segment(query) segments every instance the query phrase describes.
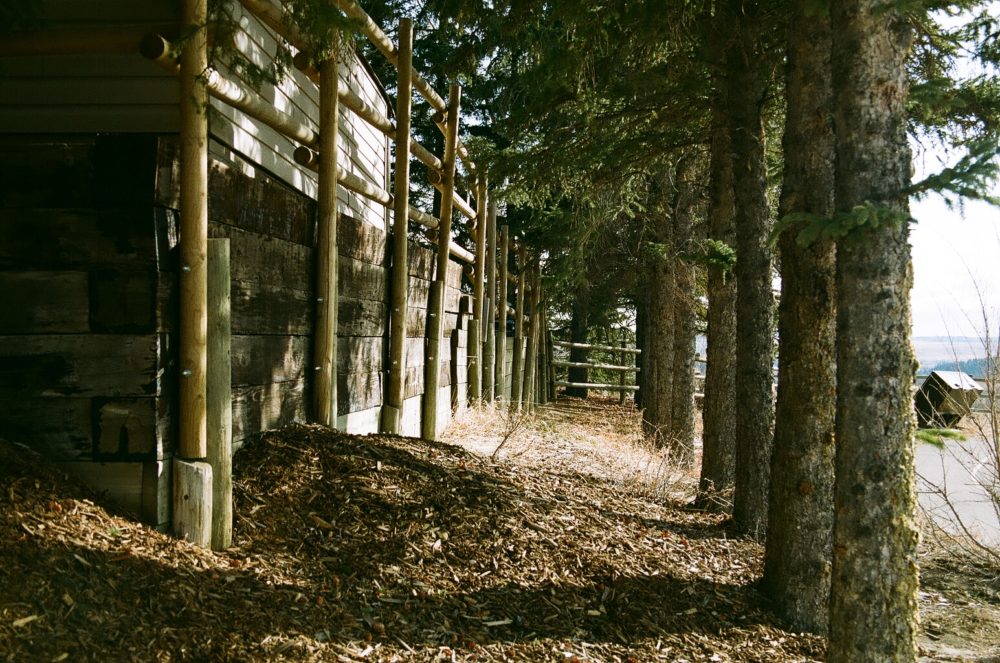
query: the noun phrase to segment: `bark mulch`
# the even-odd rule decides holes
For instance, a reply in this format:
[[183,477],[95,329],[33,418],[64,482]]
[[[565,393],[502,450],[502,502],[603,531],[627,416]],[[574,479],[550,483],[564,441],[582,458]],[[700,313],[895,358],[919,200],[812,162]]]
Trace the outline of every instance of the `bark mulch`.
[[350,436],[314,426],[298,426],[262,436],[235,457],[235,548],[220,554],[206,551],[156,532],[108,509],[90,492],[20,446],[0,442],[0,661],[114,660],[463,661],[792,661],[822,658],[823,639],[783,631],[752,585],[760,572],[760,546],[727,537],[718,516],[692,511],[615,481],[561,467],[557,471],[480,456],[456,446],[388,436]]

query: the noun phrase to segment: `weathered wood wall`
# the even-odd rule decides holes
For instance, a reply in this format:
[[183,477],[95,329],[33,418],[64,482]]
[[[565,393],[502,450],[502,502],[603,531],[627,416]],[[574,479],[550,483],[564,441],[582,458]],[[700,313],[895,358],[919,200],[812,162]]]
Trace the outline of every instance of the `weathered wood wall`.
[[[134,135],[0,137],[0,294],[8,304],[0,315],[0,435],[33,445],[100,485],[152,523],[168,523],[169,459],[174,448],[177,248],[176,138]],[[216,142],[211,147],[209,235],[231,241],[233,430],[236,447],[259,432],[307,418],[312,369],[311,337],[315,310],[314,272],[315,202]],[[360,433],[377,431],[380,415],[387,326],[387,236],[380,228],[342,214],[338,223],[340,276],[338,370],[339,428]],[[405,432],[419,435],[428,290],[434,264],[432,249],[410,243]],[[466,402],[468,297],[461,294],[461,265],[451,262],[447,276],[446,335],[451,356],[442,365],[442,427]]]
[[29,443],[87,475],[103,473],[102,485],[152,523],[166,522],[166,476],[172,436],[169,401],[175,387],[169,321],[171,317],[172,249],[177,239],[176,218],[154,201],[156,138],[139,134],[61,137],[0,137],[0,296],[5,301],[0,320],[0,436]]

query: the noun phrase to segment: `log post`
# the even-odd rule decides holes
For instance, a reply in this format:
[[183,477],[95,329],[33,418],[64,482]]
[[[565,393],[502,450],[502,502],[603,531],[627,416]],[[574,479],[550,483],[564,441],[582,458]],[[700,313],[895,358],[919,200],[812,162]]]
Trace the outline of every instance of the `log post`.
[[507,342],[506,330],[508,314],[507,294],[508,290],[508,265],[509,241],[508,226],[504,225],[501,230],[500,243],[500,259],[498,281],[498,296],[499,318],[497,327],[496,348],[495,392],[497,400],[505,400],[509,398],[509,392],[505,385],[506,354]]
[[179,393],[179,457],[189,460],[203,459],[206,455],[207,288],[208,187],[207,114],[208,95],[200,75],[208,66],[206,21],[207,17],[207,0],[185,0],[183,24],[194,31],[181,53],[180,94],[180,317],[180,363],[181,375]]
[[396,144],[391,272],[389,320],[389,363],[385,397],[381,418],[382,432],[401,434],[403,401],[405,394],[406,359],[406,322],[408,287],[408,230],[410,141],[412,97],[412,48],[413,20],[406,17],[399,22],[399,59],[398,66]]
[[537,401],[543,405],[547,405],[549,398],[549,373],[550,367],[548,354],[546,350],[546,342],[548,321],[547,310],[547,303],[541,288],[540,270],[538,281],[539,287],[539,325],[537,350],[539,359],[537,385]]
[[337,393],[336,370],[338,287],[337,278],[337,186],[339,125],[338,114],[339,69],[335,48],[333,54],[320,64],[320,94],[319,121],[320,139],[317,206],[317,308],[315,338],[315,410],[317,423],[328,426],[335,426],[337,422]]
[[487,236],[486,259],[486,296],[484,300],[485,309],[483,314],[485,327],[485,335],[483,347],[483,396],[485,401],[492,403],[495,399],[496,332],[495,328],[497,304],[496,259],[497,244],[496,231],[496,207],[494,198],[490,196],[488,204],[486,231]]
[[486,252],[486,224],[488,185],[485,175],[479,178],[477,184],[477,218],[474,230],[476,246],[473,279],[473,307],[472,318],[469,329],[468,352],[468,376],[471,402],[477,403],[482,400],[482,363],[481,358],[483,323],[482,319],[484,306],[483,301]]
[[451,238],[451,228],[457,148],[461,87],[454,83],[450,88],[444,154],[444,187],[441,198],[441,208],[435,278],[430,287],[427,317],[427,342],[425,356],[425,373],[421,430],[423,439],[434,440],[437,436],[437,430],[442,338],[444,327],[444,299]]
[[537,343],[540,318],[538,314],[539,294],[538,281],[534,265],[525,275],[531,284],[530,303],[530,322],[527,337],[527,347],[525,360],[524,383],[522,389],[522,399],[525,408],[529,413],[535,409],[536,392],[535,388],[537,368]]
[[548,308],[546,305],[545,314],[545,333],[544,350],[546,354],[548,366],[548,397],[550,401],[556,400],[556,380],[552,336],[548,314]]
[[232,422],[231,357],[230,239],[210,239],[208,243],[208,300],[209,304],[207,357],[208,361],[207,390],[207,460],[212,469],[211,545],[213,550],[224,550],[232,546],[233,498],[232,473]]
[[[624,366],[629,358],[626,352],[623,351],[618,354],[618,364]],[[619,405],[624,407],[626,390],[623,388],[619,393]],[[624,350],[626,346],[626,332],[624,326],[621,331],[621,346]],[[620,386],[624,387],[626,384],[626,372],[622,371],[620,374]]]
[[515,316],[514,347],[512,362],[511,385],[511,406],[519,408],[522,400],[524,337],[524,308],[527,301],[525,294],[528,282],[526,260],[526,248],[521,244],[518,248],[517,266],[519,270]]
[[182,23],[192,33],[181,54],[180,75],[180,265],[179,288],[180,310],[179,349],[180,362],[178,455],[173,462],[173,528],[176,535],[203,547],[210,547],[212,540],[212,468],[203,460],[207,454],[207,364],[208,304],[207,286],[208,220],[207,191],[208,187],[207,90],[201,75],[208,67],[207,36],[207,0],[184,0]]

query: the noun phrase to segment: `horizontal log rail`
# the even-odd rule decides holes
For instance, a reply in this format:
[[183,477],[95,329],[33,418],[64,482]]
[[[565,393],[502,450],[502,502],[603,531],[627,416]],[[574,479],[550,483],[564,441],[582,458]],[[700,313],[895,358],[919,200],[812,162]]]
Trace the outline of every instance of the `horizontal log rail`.
[[612,371],[629,372],[637,372],[641,369],[635,366],[623,366],[597,363],[577,362],[553,359],[552,364],[556,366],[570,367],[589,368],[599,369]]
[[[293,58],[293,65],[318,85],[318,72],[310,61],[310,55],[305,49],[308,40],[293,26],[287,25],[281,19],[282,9],[270,0],[240,0],[245,8],[299,50]],[[341,87],[338,93],[339,101],[359,117],[395,142],[395,123],[362,100],[360,97],[345,87]],[[440,190],[443,186],[440,174],[443,164],[441,160],[411,136],[410,147],[413,156],[430,169],[429,180],[431,184]],[[467,201],[455,193],[454,204],[465,217],[475,219],[475,211]],[[388,39],[367,15],[358,6],[358,9],[388,42]],[[423,80],[414,73],[414,85],[419,89],[418,80]],[[390,60],[394,66],[398,66],[398,56]],[[461,145],[460,153],[465,150],[465,158],[469,157],[466,149]],[[389,42],[395,54],[395,47]]]
[[635,348],[629,348],[579,343],[574,343],[565,341],[553,340],[552,342],[554,346],[572,348],[585,349],[602,350],[616,352],[620,352],[632,354],[641,354],[641,349]]
[[630,391],[634,392],[639,390],[639,387],[634,385],[622,385],[591,383],[584,383],[572,382],[560,380],[556,380],[555,383],[558,386],[563,386],[596,390],[615,391]]
[[[355,0],[334,0],[336,4],[347,16],[360,22],[362,30],[368,39],[387,59],[392,64],[398,67],[398,52],[395,45],[367,13],[359,6]],[[447,105],[445,101],[422,76],[414,72],[413,77],[413,86],[428,102],[434,110],[442,115],[434,118],[439,129],[443,132]],[[460,140],[457,145],[457,152],[469,173],[473,175],[477,175],[477,168],[472,160],[466,147]]]
[[[395,141],[396,130],[395,123],[390,119],[368,104],[355,93],[346,88],[342,88],[339,92],[339,100],[349,109],[370,125],[391,139]],[[410,141],[410,148],[416,158],[433,171],[439,173],[443,167],[441,160],[411,136]],[[312,63],[308,52],[301,50],[293,58],[293,64],[315,84],[319,85],[319,72]]]

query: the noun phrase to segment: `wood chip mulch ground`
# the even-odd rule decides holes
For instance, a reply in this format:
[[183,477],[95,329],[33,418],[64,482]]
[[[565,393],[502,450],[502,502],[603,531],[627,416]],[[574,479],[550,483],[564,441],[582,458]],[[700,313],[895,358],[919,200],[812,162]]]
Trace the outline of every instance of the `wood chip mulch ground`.
[[475,454],[457,446],[388,436],[350,436],[314,426],[298,426],[265,435],[236,455],[235,547],[223,553],[205,551],[152,530],[101,505],[97,497],[21,446],[0,442],[0,661],[255,660],[320,661],[794,661],[822,659],[823,639],[783,631],[752,585],[759,574],[761,549],[757,545],[727,537],[718,516],[692,511],[605,477]]

